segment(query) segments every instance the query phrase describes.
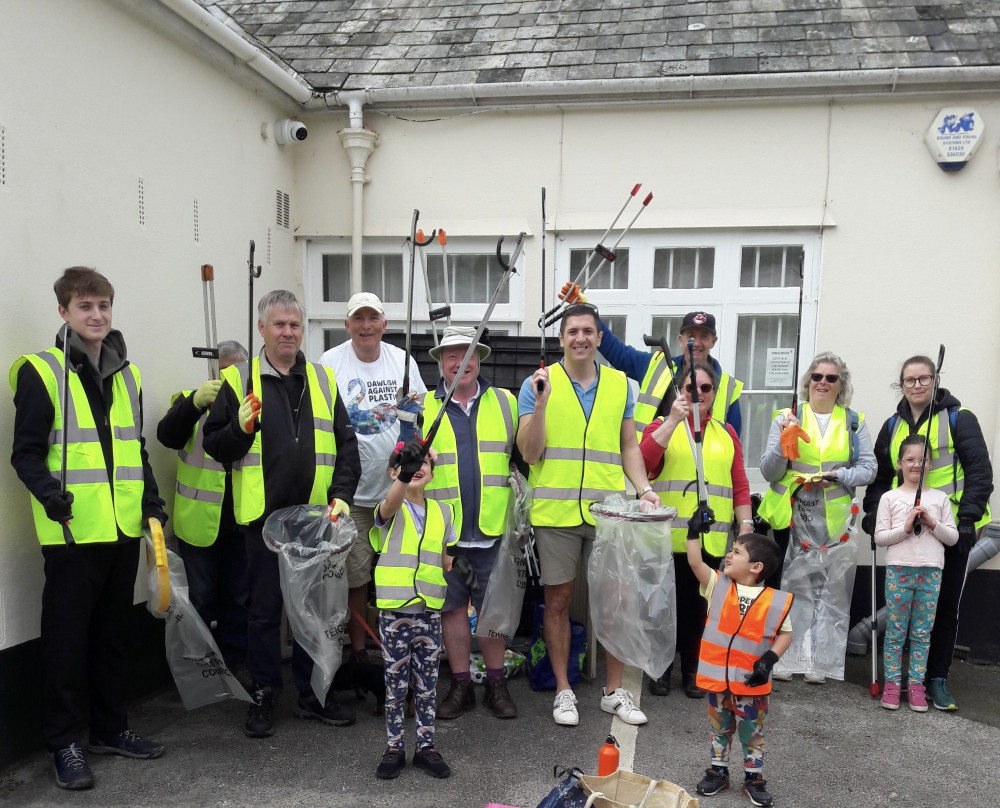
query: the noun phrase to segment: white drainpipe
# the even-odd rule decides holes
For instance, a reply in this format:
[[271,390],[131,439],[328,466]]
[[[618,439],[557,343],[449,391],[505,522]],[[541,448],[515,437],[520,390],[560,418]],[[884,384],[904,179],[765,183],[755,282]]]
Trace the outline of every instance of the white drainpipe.
[[378,142],[378,136],[376,132],[364,128],[362,107],[363,93],[340,93],[341,100],[348,106],[350,126],[338,132],[351,164],[351,178],[353,197],[351,284],[351,294],[362,291],[362,275],[363,209],[364,185],[371,179],[366,170],[366,164]]

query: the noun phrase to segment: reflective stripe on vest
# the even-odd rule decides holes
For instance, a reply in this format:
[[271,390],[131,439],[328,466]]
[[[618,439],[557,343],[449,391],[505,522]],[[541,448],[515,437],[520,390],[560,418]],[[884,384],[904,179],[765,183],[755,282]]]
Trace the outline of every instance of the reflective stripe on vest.
[[[142,536],[142,501],[144,482],[139,424],[141,375],[136,365],[128,364],[112,377],[112,403],[107,415],[110,428],[114,482],[110,483],[103,449],[86,393],[76,371],[69,374],[68,412],[62,413],[62,395],[64,374],[62,350],[53,348],[39,354],[22,356],[12,366],[9,377],[10,385],[16,392],[17,372],[26,361],[32,365],[44,383],[54,410],[53,428],[49,435],[46,465],[54,478],[60,480],[62,463],[61,440],[65,428],[67,443],[67,491],[74,494],[73,517],[69,524],[75,543],[116,542],[119,532],[129,537]],[[43,545],[63,545],[65,541],[61,524],[47,518],[42,504],[32,496],[32,510],[39,542]]]
[[[835,405],[825,435],[821,434],[817,420],[808,403],[803,403],[800,408],[800,419],[802,428],[811,438],[810,442],[799,441],[800,458],[788,463],[788,469],[781,479],[771,483],[757,511],[773,528],[783,529],[789,527],[791,520],[790,490],[797,479],[847,466],[849,461],[851,439],[846,408]],[[850,495],[844,493],[842,487],[834,486],[825,489],[827,506],[837,502],[838,508],[826,508],[830,536],[842,532],[842,507],[850,502]],[[864,413],[859,413],[859,425],[864,422]],[[782,410],[774,414],[785,413],[789,410]]]
[[552,389],[546,410],[545,425],[545,448],[539,462],[530,466],[529,483],[533,490],[532,523],[537,526],[572,527],[583,523],[596,524],[588,506],[615,493],[625,495],[625,480],[621,462],[621,430],[627,398],[627,380],[623,374],[606,366],[598,366],[597,390],[591,415],[587,418],[573,385],[560,362],[548,369]]
[[[735,446],[728,430],[723,423],[711,419],[704,425],[702,452],[707,491],[710,505],[716,518],[704,540],[705,549],[711,556],[720,557],[725,555],[733,513],[732,465],[735,455]],[[660,497],[664,505],[676,508],[678,514],[673,521],[671,531],[673,553],[686,553],[687,521],[694,513],[698,503],[697,486],[691,482],[696,479],[696,467],[691,445],[688,421],[684,425],[675,429],[664,455],[664,464],[659,474],[651,483],[653,489]]]
[[751,687],[744,682],[745,676],[753,672],[753,665],[764,652],[771,648],[778,632],[790,609],[793,597],[790,593],[765,587],[750,604],[745,615],[741,616],[736,584],[720,571],[715,584],[700,648],[696,683],[700,688],[713,692],[731,691],[734,695],[757,695],[770,693],[771,687],[770,679],[763,685]]
[[[210,546],[215,542],[220,527],[226,479],[226,471],[223,465],[206,454],[203,445],[203,428],[207,415],[207,410],[194,426],[191,434],[183,449],[179,451],[173,508],[173,524],[175,536],[193,546]],[[179,399],[192,395],[192,390],[177,393],[170,402],[173,406]]]
[[373,527],[369,535],[372,545],[380,555],[374,573],[377,607],[381,609],[401,609],[423,601],[430,610],[440,610],[445,602],[446,586],[442,565],[444,538],[453,522],[451,508],[447,505],[427,498],[424,530],[418,535],[411,513],[404,503],[390,521],[384,543],[381,528]]
[[[327,495],[333,476],[336,459],[336,443],[333,431],[333,414],[338,393],[333,370],[325,366],[306,362],[306,389],[309,395],[313,419],[315,466],[314,479],[307,504],[328,505]],[[265,507],[264,477],[261,461],[261,431],[257,430],[250,449],[244,457],[232,464],[232,480],[235,518],[238,524],[247,525],[262,515]],[[222,377],[232,388],[239,402],[243,401],[248,373],[252,373],[253,389],[261,402],[261,426],[266,416],[263,401],[259,356],[250,363],[243,362],[230,366],[221,372]]]
[[[516,409],[515,399],[508,391],[490,387],[480,397],[476,416],[475,435],[478,446],[479,491],[478,516],[478,529],[486,537],[497,537],[502,534],[511,493],[509,482],[511,456],[516,428],[514,417]],[[452,505],[456,534],[461,537],[463,514],[459,486],[459,475],[455,434],[448,415],[441,420],[439,430],[432,445],[438,454],[433,477],[425,489],[426,496]],[[433,422],[443,401],[435,398],[433,392],[428,392],[424,399],[424,417],[426,422]]]
[[[926,436],[928,422],[933,419],[935,423],[934,434],[931,440],[931,454],[930,463],[925,470],[924,485],[929,488],[937,489],[948,497],[956,520],[959,506],[964,489],[964,470],[961,463],[957,461],[948,410],[934,412],[915,432],[902,418],[896,417],[896,423],[890,436],[890,461],[894,465],[899,454],[899,448],[904,438],[913,433]],[[988,503],[985,513],[976,523],[977,530],[991,522],[991,513]],[[892,488],[898,487],[898,475],[893,475]]]

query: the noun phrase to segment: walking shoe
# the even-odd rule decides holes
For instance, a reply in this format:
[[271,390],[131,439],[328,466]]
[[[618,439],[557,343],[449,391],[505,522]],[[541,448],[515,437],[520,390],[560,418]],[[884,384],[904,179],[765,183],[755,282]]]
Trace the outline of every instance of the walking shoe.
[[657,678],[650,680],[649,690],[652,695],[663,696],[668,695],[671,689],[671,673],[669,670]]
[[806,683],[815,684],[825,684],[826,678],[824,675],[811,671],[804,673],[804,679]]
[[893,682],[885,682],[881,702],[881,706],[886,709],[893,710],[897,710],[900,703],[900,684]]
[[910,684],[907,693],[907,698],[910,710],[917,712],[926,712],[928,709],[925,687],[922,685]]
[[425,746],[417,750],[414,754],[412,761],[414,767],[421,769],[431,776],[438,778],[446,778],[451,775],[451,771],[449,767],[443,760],[439,752],[432,746]]
[[617,715],[624,723],[635,725],[640,725],[646,723],[647,717],[633,702],[632,693],[620,687],[608,694],[602,689],[601,709],[606,712]]
[[697,793],[706,796],[712,796],[730,787],[730,782],[728,770],[726,767],[714,765],[710,768],[705,770],[705,776],[697,785],[696,789]]
[[766,782],[758,771],[754,773],[747,773],[742,789],[743,794],[745,794],[755,806],[771,806],[773,803],[773,798],[766,789]]
[[314,694],[310,692],[299,696],[295,713],[296,717],[308,720],[317,720],[325,724],[333,726],[348,726],[355,722],[355,713],[353,709],[342,705],[331,695],[327,695],[326,704],[321,704]]
[[773,681],[789,682],[793,681],[793,674],[787,671],[774,669],[771,673],[771,677]]
[[396,779],[406,764],[405,750],[390,747],[386,749],[376,770],[376,777],[380,779]]
[[80,790],[89,789],[94,786],[94,778],[79,744],[75,742],[54,752],[53,758],[56,782],[59,787],[68,790]]
[[447,720],[458,718],[461,714],[473,710],[476,702],[472,684],[470,680],[452,678],[446,697],[436,707],[436,718]]
[[698,687],[696,683],[696,679],[694,675],[684,678],[684,683],[683,685],[686,697],[693,699],[700,699],[705,697],[705,691]]
[[554,701],[553,717],[555,722],[559,725],[566,726],[576,726],[579,722],[579,718],[578,711],[576,706],[577,702],[575,695],[571,689],[565,689],[558,692]]
[[251,692],[253,699],[249,706],[244,728],[245,735],[252,738],[260,738],[272,736],[274,732],[274,699],[270,688],[258,687]]
[[158,758],[164,754],[164,747],[158,743],[146,740],[131,730],[125,730],[115,735],[104,739],[91,735],[88,745],[88,750],[95,754],[114,754],[137,759],[147,759]]
[[958,709],[957,704],[947,688],[946,679],[942,678],[934,678],[927,681],[926,686],[926,692],[930,697],[935,708],[944,711],[955,711]]
[[495,717],[503,719],[511,719],[518,717],[518,710],[509,694],[505,678],[501,677],[493,677],[486,680],[483,702],[493,713]]

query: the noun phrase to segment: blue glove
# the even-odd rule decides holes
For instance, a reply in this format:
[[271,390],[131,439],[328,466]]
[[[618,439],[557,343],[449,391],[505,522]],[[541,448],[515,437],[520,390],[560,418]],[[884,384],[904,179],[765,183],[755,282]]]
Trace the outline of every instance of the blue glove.
[[396,415],[400,425],[399,440],[405,443],[415,436],[421,436],[421,430],[423,423],[423,407],[422,402],[423,394],[411,392],[397,402]]

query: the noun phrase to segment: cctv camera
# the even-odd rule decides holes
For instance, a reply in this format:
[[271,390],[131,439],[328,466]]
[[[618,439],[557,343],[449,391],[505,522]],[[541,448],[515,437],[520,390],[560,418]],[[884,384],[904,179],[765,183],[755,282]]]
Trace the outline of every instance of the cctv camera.
[[305,140],[309,133],[304,123],[286,118],[276,121],[274,130],[276,142],[280,145],[285,145],[296,142]]

